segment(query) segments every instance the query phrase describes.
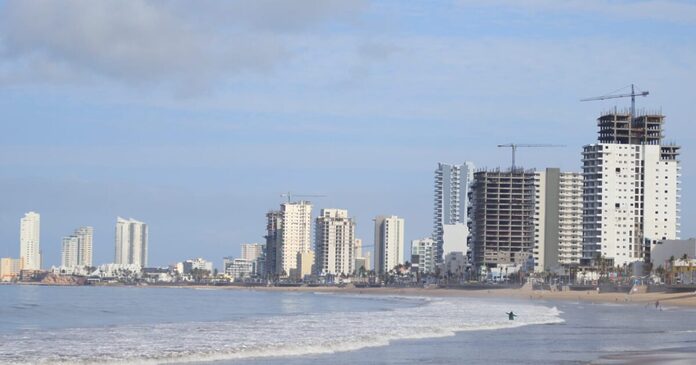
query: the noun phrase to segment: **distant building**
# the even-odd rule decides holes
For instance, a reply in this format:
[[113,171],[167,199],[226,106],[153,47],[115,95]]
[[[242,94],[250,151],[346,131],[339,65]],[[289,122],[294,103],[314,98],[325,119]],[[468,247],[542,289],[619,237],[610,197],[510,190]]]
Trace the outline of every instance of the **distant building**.
[[92,266],[92,253],[93,231],[93,227],[79,227],[73,235],[64,237],[62,241],[61,260],[61,267],[86,266]]
[[269,211],[266,215],[266,234],[264,237],[266,241],[264,256],[265,256],[265,264],[264,271],[267,276],[271,276],[280,275],[277,263],[278,252],[282,238],[281,234],[282,230],[282,215],[280,211]]
[[232,277],[236,280],[243,279],[249,277],[253,275],[254,264],[253,261],[241,258],[233,258],[235,259],[225,258],[225,267],[224,269],[226,274]]
[[371,261],[371,253],[368,251],[363,251],[363,243],[362,239],[355,238],[355,254],[354,267],[355,273],[358,273],[361,267],[366,271],[372,270]]
[[212,274],[213,272],[213,262],[207,261],[202,258],[194,258],[196,259],[188,260],[184,261],[182,266],[184,275],[190,274],[194,270],[207,271]]
[[437,263],[442,262],[444,255],[449,252],[456,251],[466,254],[468,250],[469,222],[468,213],[468,191],[473,180],[474,166],[470,161],[459,165],[439,163],[434,175],[434,219],[433,236],[436,246],[435,259]]
[[318,274],[345,275],[350,275],[354,273],[355,243],[355,223],[352,219],[348,217],[348,211],[341,209],[322,209],[320,215],[316,220],[315,229],[315,254],[316,264],[315,269]]
[[282,203],[279,211],[271,211],[267,213],[266,257],[265,262],[268,275],[288,276],[298,268],[297,259],[299,253],[310,251],[312,242],[311,221],[312,204],[306,200],[297,202]]
[[482,170],[474,173],[474,182],[472,186],[471,199],[472,220],[471,229],[473,252],[473,261],[476,267],[494,267],[500,264],[523,263],[533,254],[535,229],[535,197],[536,189],[535,184],[536,174],[534,170],[524,170],[520,168],[512,170]]
[[63,238],[62,242],[61,259],[61,267],[65,268],[78,266],[78,238],[75,236],[68,236]]
[[679,208],[681,167],[678,159],[680,146],[664,143],[663,125],[665,116],[660,113],[647,113],[632,116],[630,112],[613,111],[602,115],[597,119],[598,133],[598,143],[584,146],[582,155],[584,183],[583,202],[583,255],[585,260],[595,260],[602,257],[611,261],[616,267],[644,260],[651,246],[662,240],[674,240],[679,238]]
[[19,276],[23,264],[21,259],[7,258],[0,258],[0,281],[10,281]]
[[299,280],[303,279],[307,276],[312,274],[315,270],[314,266],[315,264],[315,255],[313,251],[306,251],[302,252],[297,252],[297,268],[290,270],[290,276],[294,278]]
[[117,220],[115,238],[115,258],[114,260],[116,264],[131,264],[143,267],[147,266],[148,252],[148,227],[145,223],[132,219],[124,219],[118,216]]
[[375,235],[374,239],[375,251],[375,269],[377,273],[382,274],[388,272],[398,265],[404,263],[404,219],[394,216],[379,216],[375,218]]
[[93,227],[89,226],[84,226],[77,229],[74,234],[78,239],[78,266],[93,266],[93,237],[94,231]]
[[467,258],[463,253],[459,252],[452,252],[447,254],[443,263],[443,267],[442,274],[456,277],[460,277],[465,273],[468,266],[468,262]]
[[[418,264],[418,271],[421,273],[431,273],[435,272],[436,264],[436,251],[437,249],[435,241],[431,238],[424,238],[411,241],[411,262],[413,265]],[[419,258],[416,263],[415,257]]]
[[265,250],[265,246],[261,244],[255,243],[250,244],[242,244],[241,248],[242,252],[241,258],[250,262],[253,264],[252,275],[263,275],[264,271],[265,258],[264,254]]
[[555,271],[562,266],[577,265],[582,257],[582,213],[582,197],[583,181],[581,173],[562,172],[557,168],[547,168],[546,170],[536,172],[535,183],[535,209],[534,222],[535,226],[534,261],[534,271],[541,272],[546,270]]
[[27,212],[20,221],[20,258],[22,261],[22,266],[24,270],[40,270],[42,261],[40,243],[40,214],[33,212]]
[[680,259],[685,255],[690,259],[696,259],[696,238],[689,238],[691,239],[677,240],[662,240],[652,245],[650,255],[651,262],[653,263],[653,270],[661,266],[664,268],[667,267],[667,263],[672,259]]

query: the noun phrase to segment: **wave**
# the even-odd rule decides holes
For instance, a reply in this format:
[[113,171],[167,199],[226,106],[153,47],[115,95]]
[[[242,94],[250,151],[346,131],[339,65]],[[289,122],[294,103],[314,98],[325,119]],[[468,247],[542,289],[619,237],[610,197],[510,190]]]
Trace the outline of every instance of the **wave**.
[[[383,310],[369,311],[316,313],[289,316],[279,315],[221,322],[195,322],[148,325],[127,325],[104,328],[76,328],[56,330],[28,331],[19,336],[0,335],[0,363],[21,364],[126,364],[131,363],[156,364],[226,360],[261,357],[278,357],[333,353],[387,345],[393,341],[451,336],[460,331],[495,330],[529,325],[562,323],[561,312],[555,307],[518,303],[502,303],[489,300],[464,298],[445,298],[381,297],[389,305]],[[518,316],[515,321],[510,321],[505,313],[513,309]]]

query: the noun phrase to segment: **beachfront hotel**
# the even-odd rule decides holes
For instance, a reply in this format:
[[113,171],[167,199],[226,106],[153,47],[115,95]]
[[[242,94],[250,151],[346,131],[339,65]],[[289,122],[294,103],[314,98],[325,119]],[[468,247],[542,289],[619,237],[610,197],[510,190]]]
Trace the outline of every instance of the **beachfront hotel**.
[[383,274],[388,272],[398,265],[403,263],[404,249],[404,219],[397,216],[379,216],[375,218],[374,244],[375,254],[375,271],[379,274]]
[[148,227],[145,223],[132,219],[125,219],[117,216],[115,235],[115,254],[114,263],[119,264],[131,264],[143,267],[147,266],[148,252]]
[[439,163],[434,174],[434,205],[433,232],[432,236],[436,245],[435,261],[441,263],[445,254],[455,251],[467,254],[469,233],[468,224],[468,191],[473,180],[474,166],[470,161],[459,165]]
[[663,125],[665,117],[660,113],[643,113],[634,117],[630,112],[613,111],[598,117],[598,143],[584,146],[582,156],[584,181],[583,204],[583,258],[588,261],[604,258],[610,260],[614,266],[621,266],[643,260],[651,247],[661,240],[679,239],[679,227],[680,169],[678,157],[680,146],[664,143]]
[[346,275],[352,275],[355,269],[354,265],[355,253],[355,222],[348,215],[348,211],[343,209],[322,209],[319,216],[315,222],[315,257],[316,263],[315,270],[317,274]]
[[34,211],[26,213],[20,221],[20,258],[22,262],[22,269],[27,270],[40,270],[41,268],[40,230],[40,215]]

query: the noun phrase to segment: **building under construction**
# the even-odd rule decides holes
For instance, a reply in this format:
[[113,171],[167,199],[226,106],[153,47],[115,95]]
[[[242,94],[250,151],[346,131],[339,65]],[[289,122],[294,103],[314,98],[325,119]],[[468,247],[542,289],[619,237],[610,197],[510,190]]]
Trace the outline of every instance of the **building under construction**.
[[516,168],[503,171],[499,169],[489,171],[481,170],[474,173],[474,180],[470,195],[472,219],[471,230],[473,249],[473,262],[476,267],[493,267],[499,264],[523,264],[533,254],[534,240],[535,185],[535,171]]

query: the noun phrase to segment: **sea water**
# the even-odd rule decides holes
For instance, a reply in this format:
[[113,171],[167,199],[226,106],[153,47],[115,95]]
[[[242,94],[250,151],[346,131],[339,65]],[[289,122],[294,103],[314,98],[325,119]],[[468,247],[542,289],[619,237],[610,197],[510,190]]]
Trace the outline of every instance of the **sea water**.
[[[395,341],[444,338],[462,332],[493,332],[525,326],[564,323],[563,315],[555,306],[538,303],[465,298],[438,298],[328,294],[305,292],[272,292],[241,290],[207,290],[183,288],[83,287],[0,286],[0,364],[50,364],[167,363],[212,361],[225,362],[245,362],[282,357],[320,356],[386,346]],[[518,316],[514,321],[508,320],[506,313],[513,309]]]

